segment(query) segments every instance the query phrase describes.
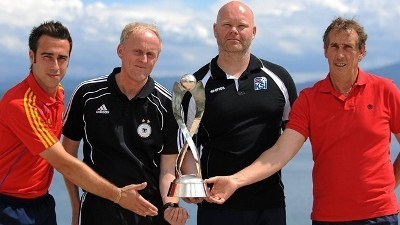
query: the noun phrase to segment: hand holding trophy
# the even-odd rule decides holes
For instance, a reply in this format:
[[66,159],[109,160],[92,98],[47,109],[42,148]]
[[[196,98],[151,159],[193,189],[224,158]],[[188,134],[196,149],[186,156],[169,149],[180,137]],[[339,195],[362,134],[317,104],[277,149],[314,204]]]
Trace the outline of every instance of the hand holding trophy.
[[[192,137],[199,126],[205,107],[205,94],[203,85],[201,81],[196,82],[196,78],[190,74],[186,74],[181,77],[180,83],[175,82],[173,87],[172,102],[173,114],[184,136],[185,140],[184,146],[183,146],[178,155],[175,167],[176,173],[176,179],[172,182],[168,192],[168,197],[206,197],[206,187],[202,177],[200,164],[199,153]],[[196,110],[195,117],[189,131],[182,117],[181,110],[181,105],[183,97],[188,90],[192,95],[196,104]],[[186,153],[188,149],[189,146],[196,164],[197,174],[182,175],[181,167]]]

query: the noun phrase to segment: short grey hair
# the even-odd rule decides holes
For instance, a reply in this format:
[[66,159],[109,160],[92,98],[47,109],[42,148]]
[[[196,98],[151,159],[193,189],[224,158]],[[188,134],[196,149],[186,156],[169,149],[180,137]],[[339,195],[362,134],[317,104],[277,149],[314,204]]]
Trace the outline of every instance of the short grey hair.
[[160,49],[159,51],[161,52],[163,46],[161,37],[158,30],[156,26],[151,24],[140,22],[133,22],[135,23],[130,23],[126,25],[122,31],[120,38],[120,44],[122,44],[131,34],[135,34],[146,31],[150,31],[154,33],[156,35],[160,42]]

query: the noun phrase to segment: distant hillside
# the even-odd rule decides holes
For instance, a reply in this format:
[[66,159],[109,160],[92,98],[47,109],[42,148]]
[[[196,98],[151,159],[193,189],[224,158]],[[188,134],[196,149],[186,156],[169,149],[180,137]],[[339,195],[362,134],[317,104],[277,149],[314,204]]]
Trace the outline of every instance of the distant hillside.
[[[379,68],[367,70],[365,71],[367,72],[385,77],[386,77],[394,81],[399,88],[400,86],[400,62]],[[296,86],[297,90],[300,91],[305,88],[313,86],[314,83],[318,81],[319,80],[312,80],[314,81],[310,81],[299,83],[297,83]]]
[[[67,97],[68,99],[69,97],[75,89],[82,81],[83,80],[72,80],[67,77],[62,83],[63,86]],[[154,79],[156,80],[156,81],[171,91],[173,86],[174,82],[178,81],[178,78],[170,77],[158,77]]]
[[[400,62],[394,64],[379,68],[368,70],[366,71],[368,72],[383,76],[388,78],[394,80],[397,86],[400,87]],[[65,90],[68,101],[69,97],[72,93],[75,88],[82,80],[72,80],[67,77],[62,83]],[[175,77],[156,77],[155,80],[157,81],[167,88],[167,89],[172,90],[172,85],[173,87],[174,82],[178,81],[179,78]],[[17,82],[10,81],[1,81],[0,92],[0,97],[2,96],[4,91],[15,85]],[[311,81],[299,83],[296,83],[297,90],[300,91],[306,87],[310,87],[319,80],[313,80]]]
[[375,69],[372,69],[367,72],[369,72],[387,77],[390,79],[394,80],[398,87],[399,86],[400,88],[400,62],[393,64],[383,67]]

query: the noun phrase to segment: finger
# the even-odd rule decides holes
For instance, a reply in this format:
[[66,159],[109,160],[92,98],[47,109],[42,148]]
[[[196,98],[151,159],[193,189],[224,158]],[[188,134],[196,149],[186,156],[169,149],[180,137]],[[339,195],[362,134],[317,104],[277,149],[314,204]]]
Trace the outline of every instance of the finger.
[[170,208],[171,210],[171,220],[176,222],[178,220],[179,208]]
[[145,199],[140,195],[138,199],[139,207],[141,207],[142,210],[146,210],[147,209],[154,213],[157,213],[158,212],[158,208]]
[[152,216],[156,216],[158,213],[157,207],[156,209],[157,210],[155,210],[144,205],[140,205],[138,208],[138,212],[139,211],[145,214],[146,215]]
[[225,199],[218,196],[211,196],[207,198],[206,197],[206,201],[211,203],[222,204],[225,202]]
[[184,208],[180,208],[179,213],[178,222],[181,224],[185,224],[185,221],[189,218],[189,214],[187,212]]
[[211,184],[215,183],[215,182],[217,178],[218,177],[212,177],[207,179],[206,179],[203,181],[207,184]]

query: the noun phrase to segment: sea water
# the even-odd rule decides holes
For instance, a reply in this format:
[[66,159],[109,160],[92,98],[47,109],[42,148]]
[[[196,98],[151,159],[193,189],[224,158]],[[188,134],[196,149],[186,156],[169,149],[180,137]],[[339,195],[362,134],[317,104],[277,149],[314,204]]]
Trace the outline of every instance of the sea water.
[[[310,215],[312,204],[312,189],[311,172],[313,163],[310,144],[307,140],[302,148],[297,154],[282,170],[282,177],[285,188],[287,221],[287,225],[311,225]],[[62,176],[56,171],[50,191],[50,193],[55,197],[56,203],[56,208],[58,225],[69,225],[71,220],[71,209],[68,194],[66,190]],[[190,218],[186,224],[189,225],[196,225],[196,214],[197,206],[184,203],[180,203],[189,211]],[[393,136],[392,151],[392,160],[400,152],[400,146]],[[400,196],[399,188],[397,188],[396,195]]]

